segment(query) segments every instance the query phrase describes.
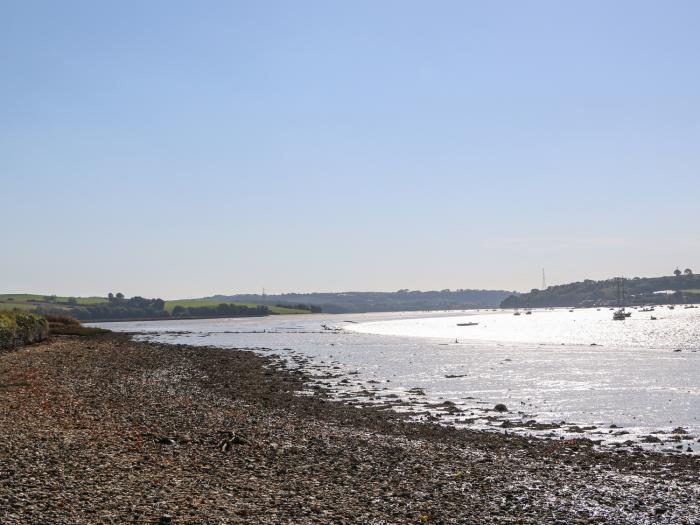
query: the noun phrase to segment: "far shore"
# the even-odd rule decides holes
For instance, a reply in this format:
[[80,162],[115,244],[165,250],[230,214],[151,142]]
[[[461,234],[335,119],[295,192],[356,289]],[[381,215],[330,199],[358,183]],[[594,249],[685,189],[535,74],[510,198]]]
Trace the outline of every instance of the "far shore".
[[124,322],[153,321],[168,321],[191,320],[222,319],[258,319],[271,317],[305,315],[311,314],[311,312],[304,312],[306,313],[282,314],[272,313],[267,315],[259,316],[232,316],[228,315],[224,316],[189,316],[167,317],[130,318],[112,319],[86,320],[80,321],[85,324]]

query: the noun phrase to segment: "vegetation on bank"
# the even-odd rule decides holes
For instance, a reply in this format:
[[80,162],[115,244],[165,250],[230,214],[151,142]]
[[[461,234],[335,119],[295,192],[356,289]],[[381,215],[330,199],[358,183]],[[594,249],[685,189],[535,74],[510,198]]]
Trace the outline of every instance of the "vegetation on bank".
[[270,309],[265,306],[250,306],[225,303],[221,303],[215,306],[195,306],[185,307],[178,305],[174,307],[171,313],[171,317],[250,317],[271,315]]
[[49,316],[51,315],[45,317],[49,324],[49,331],[50,335],[65,335],[88,336],[101,335],[99,334],[110,333],[110,330],[94,327],[84,327],[77,319],[66,316]]
[[0,311],[0,350],[4,350],[27,344],[38,342],[47,338],[49,333],[49,325],[47,320],[41,316],[23,311],[17,310],[15,311]]
[[[528,293],[507,297],[501,304],[501,308],[554,307],[578,307],[611,306],[617,305],[617,278],[597,281],[590,280],[549,287],[545,290],[534,289]],[[624,304],[630,305],[700,303],[700,275],[696,275],[689,269],[683,272],[676,270],[672,276],[648,278],[626,278],[622,280],[624,292]]]
[[278,304],[272,306],[268,305],[269,308],[274,309],[278,309],[293,310],[300,313],[320,313],[323,311],[321,307],[316,305],[307,305],[300,303],[296,304],[286,303],[282,304],[278,303]]
[[[188,299],[186,300],[171,300],[165,302],[165,310],[171,313],[175,310],[181,311],[178,307],[186,309],[199,308],[215,308],[221,305],[242,306],[250,308],[258,308],[260,304],[249,302],[238,302],[203,299]],[[313,307],[306,305],[266,305],[270,314],[296,314],[309,313]]]

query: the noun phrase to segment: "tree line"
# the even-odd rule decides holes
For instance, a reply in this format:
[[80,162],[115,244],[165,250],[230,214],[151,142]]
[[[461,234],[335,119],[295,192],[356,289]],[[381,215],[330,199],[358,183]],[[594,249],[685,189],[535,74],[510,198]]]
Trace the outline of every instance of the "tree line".
[[270,315],[271,311],[267,306],[257,306],[251,307],[243,305],[230,304],[226,303],[221,303],[216,306],[210,306],[184,307],[178,304],[172,309],[172,317],[234,317],[263,316]]
[[[136,296],[128,299],[121,293],[114,294],[109,293],[107,303],[86,304],[73,306],[70,310],[70,315],[80,320],[86,321],[97,320],[128,319],[151,318],[168,317],[168,313],[165,309],[165,301],[159,298],[151,299]],[[65,315],[66,310],[47,306],[40,306],[35,312],[45,315]]]
[[309,305],[301,303],[296,304],[290,303],[278,303],[274,306],[285,308],[310,311],[308,312],[313,313],[321,313],[322,309],[319,305]]
[[[139,296],[127,298],[121,293],[109,293],[105,303],[78,305],[72,306],[69,311],[71,316],[82,321],[137,319],[198,317],[233,317],[264,316],[272,314],[268,306],[250,306],[222,303],[215,306],[194,306],[184,307],[177,304],[170,313],[165,307],[165,301],[159,298],[146,298]],[[61,308],[47,305],[38,307],[34,312],[45,315],[66,315],[66,310]]]

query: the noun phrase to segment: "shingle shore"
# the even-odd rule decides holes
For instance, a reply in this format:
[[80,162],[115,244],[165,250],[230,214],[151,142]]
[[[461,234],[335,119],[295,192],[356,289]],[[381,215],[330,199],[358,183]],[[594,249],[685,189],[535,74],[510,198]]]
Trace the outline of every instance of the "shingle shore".
[[305,379],[301,373],[286,370],[278,359],[243,351],[134,342],[122,334],[83,339],[66,337],[0,355],[0,524],[203,523],[297,524],[514,523],[700,523],[700,458],[671,457],[658,454],[596,451],[586,440],[550,441],[410,423],[390,411],[351,407],[327,400],[323,391],[314,396],[299,396]]

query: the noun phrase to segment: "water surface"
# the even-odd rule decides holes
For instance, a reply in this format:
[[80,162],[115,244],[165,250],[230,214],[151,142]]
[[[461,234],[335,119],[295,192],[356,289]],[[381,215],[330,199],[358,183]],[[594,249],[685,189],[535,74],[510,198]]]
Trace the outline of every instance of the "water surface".
[[[444,424],[566,438],[585,436],[613,446],[639,446],[672,452],[700,451],[700,309],[664,308],[651,312],[635,311],[625,322],[613,321],[608,309],[536,310],[530,315],[513,316],[511,312],[455,312],[278,316],[262,318],[134,322],[105,324],[109,329],[144,333],[139,337],[165,342],[247,349],[283,356],[292,366],[301,367],[347,402],[393,404],[393,409],[414,412],[416,419],[437,419]],[[502,413],[492,410],[499,403],[505,404],[509,412]],[[476,326],[457,326],[464,322],[475,322]]]

